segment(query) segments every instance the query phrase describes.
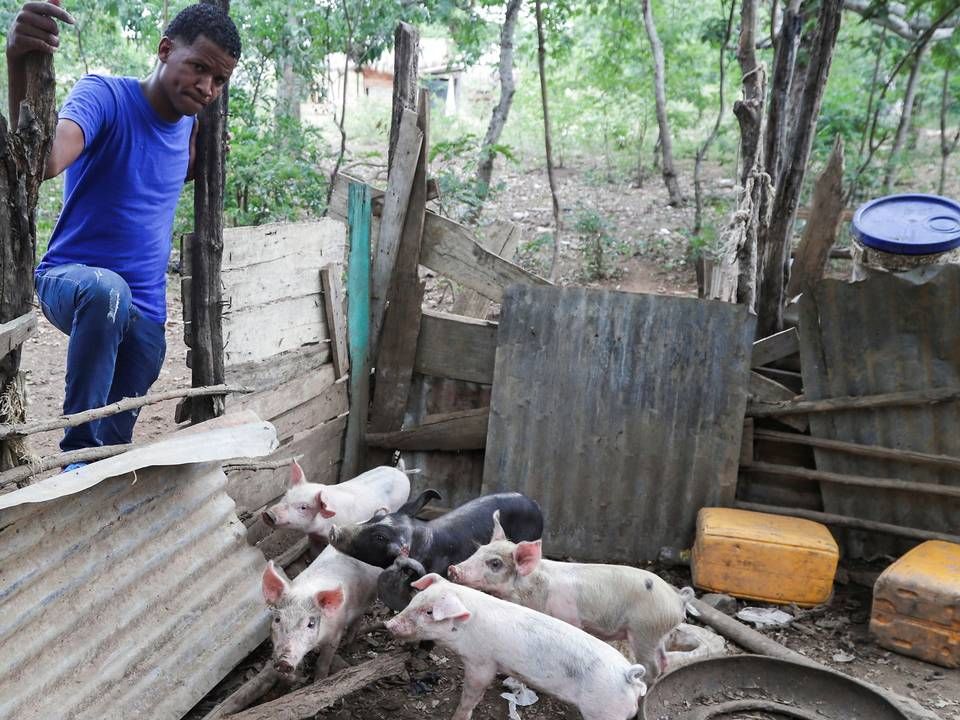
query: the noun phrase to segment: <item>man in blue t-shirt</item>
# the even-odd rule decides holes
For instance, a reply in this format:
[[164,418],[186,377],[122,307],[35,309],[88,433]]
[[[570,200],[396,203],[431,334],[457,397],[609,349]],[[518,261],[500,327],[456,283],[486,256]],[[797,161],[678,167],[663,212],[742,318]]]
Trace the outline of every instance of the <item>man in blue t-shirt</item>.
[[[49,321],[69,336],[63,412],[67,415],[146,393],[158,376],[165,353],[165,273],[170,250],[175,209],[183,184],[192,178],[197,127],[195,115],[220,95],[239,59],[241,46],[236,26],[224,12],[210,3],[188,6],[171,21],[159,43],[155,70],[144,80],[89,75],[76,82],[61,110],[44,178],[53,177],[66,170],[63,207],[46,252],[36,270],[35,283],[41,309]],[[24,57],[32,51],[55,52],[59,44],[58,21],[73,24],[73,18],[55,2],[27,2],[13,21],[7,40],[11,127],[16,127],[26,84]],[[131,442],[137,411],[127,412],[67,430],[61,443],[62,450]]]

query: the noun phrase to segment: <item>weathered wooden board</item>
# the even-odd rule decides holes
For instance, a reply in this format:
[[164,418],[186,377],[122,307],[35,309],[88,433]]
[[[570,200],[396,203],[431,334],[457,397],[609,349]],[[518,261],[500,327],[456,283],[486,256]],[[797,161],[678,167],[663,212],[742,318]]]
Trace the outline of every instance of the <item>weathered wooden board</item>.
[[370,312],[370,243],[371,203],[369,186],[359,183],[351,183],[349,193],[349,224],[350,252],[348,268],[348,322],[350,365],[350,417],[347,428],[343,462],[340,472],[347,478],[356,475],[363,462],[363,434],[366,429],[370,392],[369,382],[370,366],[369,350]]
[[318,271],[313,264],[292,266],[285,260],[261,264],[256,264],[230,271],[221,274],[224,290],[225,310],[234,312],[261,305],[272,301],[288,299],[321,293],[321,284]]
[[690,547],[697,512],[702,506],[730,504],[734,500],[755,319],[741,306],[715,301],[570,288],[563,289],[522,285],[509,288],[502,307],[482,491],[521,490],[539,502],[547,519],[544,540],[555,553],[583,560],[632,563],[654,559],[662,546]]
[[497,323],[439,312],[434,310],[423,309],[414,370],[422,374],[488,384],[492,384],[496,351]]
[[[490,224],[482,228],[482,234],[478,242],[486,249],[509,261],[513,260],[523,232],[519,226],[509,222],[496,220]],[[452,314],[463,315],[483,319],[487,318],[492,307],[490,300],[473,290],[464,288],[458,295],[451,309]]]
[[237,311],[227,310],[223,315],[224,358],[227,366],[248,362],[265,360],[281,353],[324,342],[329,343],[322,297],[318,289],[318,293],[303,297],[281,300]]
[[280,262],[290,266],[310,266],[316,269],[330,263],[340,263],[344,262],[346,230],[342,222],[330,217],[312,221],[296,223],[276,223],[257,226],[229,228],[224,229],[224,245],[222,271],[228,272],[240,268]]
[[37,324],[37,320],[35,315],[32,311],[1,325],[0,323],[0,358],[4,357],[12,350],[19,346],[36,330]]
[[[487,250],[477,242],[472,231],[468,228],[428,210],[425,217],[422,251],[420,261],[422,265],[442,274],[496,302],[500,302],[505,287],[512,283],[551,284],[547,280],[531,273]],[[347,214],[347,185],[357,181],[342,173],[336,181],[328,211],[333,218],[345,219]],[[378,224],[375,217],[371,234],[377,238]]]
[[[751,399],[768,402],[791,401],[796,397],[796,393],[774,380],[764,376],[752,370],[750,374],[749,391]],[[803,415],[785,416],[778,418],[780,422],[801,432],[806,432],[808,425],[807,417]]]
[[347,347],[347,326],[341,277],[342,270],[340,265],[328,265],[320,269],[321,283],[324,301],[326,322],[331,341],[332,360],[336,378],[342,378],[349,370],[349,359]]
[[250,410],[263,420],[271,420],[318,396],[335,383],[334,369],[330,363],[313,372],[309,372],[301,376],[272,388],[241,396],[229,404],[230,412]]
[[271,357],[267,362],[259,360],[229,366],[224,370],[229,383],[262,390],[274,387],[290,381],[312,371],[318,370],[331,359],[330,344],[322,344],[306,346]]
[[789,328],[780,332],[754,342],[752,354],[751,367],[756,368],[797,353],[799,349],[799,338],[796,328]]
[[367,445],[392,449],[427,451],[433,450],[452,451],[481,449],[485,447],[489,415],[489,408],[474,409],[426,416],[422,421],[413,426],[398,431],[378,433],[368,432],[366,438]]
[[277,430],[278,438],[282,441],[295,436],[315,426],[347,413],[348,409],[347,387],[345,383],[336,383],[329,386],[317,396],[276,417],[272,421]]
[[[921,285],[887,274],[853,284],[825,279],[801,298],[800,346],[806,400],[884,394],[948,387],[960,385],[960,317],[956,312],[960,299],[960,266],[944,266],[936,276]],[[960,402],[920,405],[810,414],[811,435],[815,437],[960,458]],[[960,525],[960,500],[895,490],[868,490],[822,483],[824,512],[937,532],[955,532]],[[819,447],[815,451],[817,469],[835,473],[960,486],[960,473],[953,469],[924,465],[891,464],[889,460],[846,454]],[[899,555],[913,543],[858,530],[845,530],[840,533],[845,553],[853,557],[870,557],[885,553]]]

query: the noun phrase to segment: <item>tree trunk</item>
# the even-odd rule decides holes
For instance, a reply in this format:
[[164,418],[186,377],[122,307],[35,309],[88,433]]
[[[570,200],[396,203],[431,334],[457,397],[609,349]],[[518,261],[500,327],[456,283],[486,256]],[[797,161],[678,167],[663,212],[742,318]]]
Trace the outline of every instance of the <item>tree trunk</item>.
[[559,263],[560,237],[562,231],[559,200],[554,173],[552,154],[551,127],[549,118],[547,84],[545,73],[545,41],[542,14],[541,0],[536,0],[535,7],[538,41],[538,62],[544,125],[544,131],[545,151],[548,179],[551,192],[553,213],[555,225],[554,244],[549,275],[550,282],[555,282],[559,274]]
[[[194,241],[192,245],[192,386],[199,387],[224,384],[224,361],[222,327],[221,266],[223,247],[223,210],[225,171],[225,155],[229,86],[226,86],[216,102],[208,106],[200,115],[200,126],[196,142],[194,193]],[[224,414],[224,396],[191,398],[190,414],[193,424]],[[204,0],[228,13],[230,0]]]
[[348,87],[348,75],[353,34],[352,27],[346,1],[343,0],[342,5],[343,13],[347,29],[347,36],[345,44],[345,53],[343,70],[341,108],[337,126],[340,137],[340,145],[335,165],[329,177],[325,206],[328,210],[334,189],[337,177],[345,155],[347,137],[345,129],[346,98]]
[[699,235],[702,228],[703,203],[701,174],[702,164],[708,150],[718,133],[725,111],[725,100],[724,91],[725,87],[726,51],[732,31],[732,25],[737,1],[731,0],[731,7],[720,49],[719,60],[719,105],[717,117],[711,132],[697,153],[694,170],[695,216],[693,230],[693,235]]
[[[19,109],[17,128],[8,128],[4,119],[0,115],[0,195],[4,200],[0,205],[0,280],[3,290],[0,294],[0,323],[9,322],[33,310],[33,276],[36,241],[36,205],[57,122],[53,56],[46,53],[32,53],[25,59],[26,93]],[[19,423],[25,420],[25,399],[19,373],[21,349],[17,346],[0,359],[0,423]],[[22,439],[9,438],[0,443],[0,470],[6,470],[20,464],[24,451]]]
[[791,0],[790,4],[784,9],[780,32],[777,41],[765,135],[764,161],[767,173],[775,186],[777,186],[789,118],[788,107],[791,86],[793,82],[797,51],[802,27],[802,18],[799,14],[800,0]]
[[793,224],[823,96],[842,17],[843,0],[821,0],[817,31],[809,61],[802,100],[797,116],[802,121],[797,124],[792,144],[784,158],[783,170],[772,206],[771,221],[766,240],[760,248],[760,289],[757,308],[758,320],[757,337],[765,337],[782,329],[782,317]]
[[890,194],[895,183],[902,152],[910,127],[916,94],[922,67],[923,58],[929,45],[929,41],[917,48],[906,84],[903,104],[903,108],[889,156],[884,176],[883,187],[884,194]]
[[948,140],[947,127],[948,108],[950,103],[949,82],[950,70],[949,65],[944,71],[942,86],[940,113],[940,149],[941,159],[938,189],[938,194],[943,195],[945,189],[946,173],[948,158],[955,150],[960,140],[960,128],[954,135],[952,140]]
[[654,77],[656,112],[660,133],[662,157],[662,173],[669,197],[669,204],[674,206],[682,204],[683,198],[678,185],[672,151],[672,140],[667,113],[665,86],[665,62],[663,48],[657,33],[651,7],[651,0],[642,0],[642,6],[645,29],[650,42],[654,63]]
[[492,113],[479,155],[476,180],[479,203],[467,212],[464,218],[465,222],[474,223],[478,218],[482,209],[482,204],[488,195],[495,155],[491,148],[498,142],[508,117],[516,89],[513,75],[514,61],[514,37],[516,24],[522,0],[509,0],[506,7],[506,12],[500,35],[500,53],[498,70],[500,82],[500,95],[498,103]]

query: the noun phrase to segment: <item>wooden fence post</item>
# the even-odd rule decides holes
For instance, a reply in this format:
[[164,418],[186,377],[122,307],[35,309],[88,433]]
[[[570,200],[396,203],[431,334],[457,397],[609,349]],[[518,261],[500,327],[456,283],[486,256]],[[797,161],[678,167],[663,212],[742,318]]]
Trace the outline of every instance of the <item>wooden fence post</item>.
[[348,228],[350,241],[347,290],[348,300],[348,324],[350,367],[350,406],[343,461],[341,468],[341,481],[354,477],[361,466],[363,451],[363,438],[368,413],[369,395],[369,357],[368,353],[370,322],[370,246],[371,212],[372,207],[370,189],[366,184],[350,182],[348,194]]

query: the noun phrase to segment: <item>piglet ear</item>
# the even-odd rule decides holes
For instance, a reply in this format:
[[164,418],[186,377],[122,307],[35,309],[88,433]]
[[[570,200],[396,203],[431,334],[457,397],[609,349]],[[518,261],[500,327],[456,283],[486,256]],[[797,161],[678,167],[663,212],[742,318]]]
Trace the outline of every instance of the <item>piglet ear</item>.
[[542,556],[542,551],[541,540],[534,541],[525,541],[518,544],[514,551],[514,558],[518,573],[523,576],[530,574],[537,566]]
[[264,599],[268,605],[274,606],[278,604],[286,592],[288,587],[288,582],[283,574],[283,572],[274,565],[273,561],[269,561],[264,571],[262,578],[262,591]]
[[443,580],[442,576],[436,573],[430,573],[410,584],[411,586],[418,590],[424,590],[435,583]]
[[471,614],[469,610],[464,606],[460,598],[455,594],[451,592],[445,592],[434,604],[432,610],[432,619],[437,622],[452,618],[460,621],[464,621],[470,618]]
[[314,504],[317,512],[324,518],[328,519],[335,516],[336,512],[332,510],[324,500],[322,490],[318,490],[314,499]]
[[305,482],[305,476],[303,470],[297,461],[293,460],[291,463],[290,487],[296,486]]
[[317,592],[314,597],[315,602],[318,608],[325,614],[332,614],[338,610],[344,603],[344,593],[342,587],[338,585],[336,588]]
[[490,543],[507,539],[507,537],[500,522],[500,510],[498,509],[493,514],[493,531]]

